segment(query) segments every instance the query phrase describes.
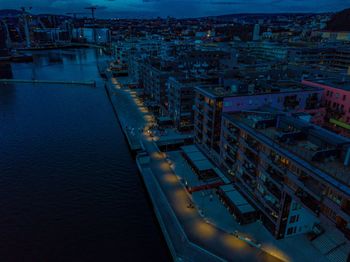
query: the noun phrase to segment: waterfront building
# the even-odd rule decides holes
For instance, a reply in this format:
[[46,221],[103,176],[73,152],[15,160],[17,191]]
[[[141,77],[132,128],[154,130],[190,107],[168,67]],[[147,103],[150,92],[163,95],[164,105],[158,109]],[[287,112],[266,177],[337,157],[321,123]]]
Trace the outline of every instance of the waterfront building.
[[324,124],[336,132],[346,136],[350,137],[350,82],[348,78],[344,78],[343,80],[318,80],[320,81],[314,80],[310,81],[304,80],[301,82],[306,85],[323,89],[324,93],[323,98],[325,102],[326,110],[327,114],[326,115],[327,122]]
[[262,83],[264,82],[255,83],[256,81],[239,80],[235,79],[222,79],[222,84],[215,86],[198,86],[195,90],[194,123],[194,128],[195,142],[198,144],[215,159],[217,160],[220,153],[221,118],[223,112],[236,112],[244,110],[252,110],[264,106],[270,106],[278,110],[292,112],[307,113],[311,115],[310,121],[320,124],[322,123],[324,111],[320,106],[321,99],[323,92],[322,88],[317,88],[304,86],[298,83],[288,82]]
[[210,74],[205,74],[205,76],[199,77],[194,77],[184,73],[185,74],[175,77],[169,77],[167,84],[168,86],[168,108],[169,116],[172,120],[176,128],[180,131],[186,131],[193,130],[193,110],[194,100],[195,94],[194,87],[198,85],[207,84],[211,83],[212,84],[218,83],[218,76],[215,74],[211,76]]
[[277,238],[282,238],[312,232],[340,230],[343,236],[343,241],[350,237],[350,140],[294,117],[262,109],[257,112],[249,112],[227,113],[223,114],[220,150],[221,148],[221,158],[224,168],[234,181],[234,185],[260,212],[260,218],[267,229]]
[[169,77],[174,71],[177,65],[173,62],[163,60],[156,57],[151,57],[142,61],[142,65],[141,63],[139,69],[140,70],[139,75],[143,89],[143,92],[149,103],[149,105],[155,108],[155,112],[157,112],[163,115],[167,113],[168,103],[168,98],[167,87],[166,83]]

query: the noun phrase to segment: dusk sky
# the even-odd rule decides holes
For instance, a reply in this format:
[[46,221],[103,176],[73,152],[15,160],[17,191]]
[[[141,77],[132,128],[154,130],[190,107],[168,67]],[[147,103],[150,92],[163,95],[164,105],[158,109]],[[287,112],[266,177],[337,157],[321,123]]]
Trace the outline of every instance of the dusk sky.
[[17,9],[21,6],[33,6],[33,13],[50,13],[83,12],[83,8],[87,6],[96,5],[100,7],[96,14],[100,17],[153,17],[160,16],[191,17],[234,13],[249,12],[251,13],[256,12],[273,13],[278,12],[313,12],[336,11],[350,7],[350,0],[30,0],[0,0],[0,9],[11,8]]

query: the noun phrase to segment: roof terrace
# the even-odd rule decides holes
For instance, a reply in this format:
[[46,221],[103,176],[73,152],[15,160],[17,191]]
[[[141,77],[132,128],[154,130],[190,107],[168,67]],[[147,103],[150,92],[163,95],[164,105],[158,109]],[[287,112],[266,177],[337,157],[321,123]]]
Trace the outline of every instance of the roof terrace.
[[[323,87],[321,86],[332,87],[338,89],[344,90],[346,91],[350,91],[350,78],[348,77],[343,77],[343,79],[337,78],[333,78],[317,80],[311,80],[315,83],[312,83],[311,81],[311,85],[316,86]],[[303,82],[305,82],[310,84],[310,82],[306,81]]]
[[[316,92],[320,90],[320,87],[304,85],[300,83],[291,81],[278,81],[274,82],[260,81],[253,81],[252,83],[248,83],[253,85],[254,92],[239,93],[234,89],[220,85],[208,85],[198,86],[199,89],[211,96],[220,98],[247,95],[252,95],[252,96],[260,94],[284,93],[293,92],[312,91],[314,90]],[[243,84],[245,83],[243,80]]]
[[[350,184],[350,163],[347,159],[350,152],[350,140],[296,118],[270,113],[239,113],[230,115],[233,119],[251,128],[260,135],[261,138],[268,139],[270,145],[276,148],[285,150],[293,155],[286,156],[292,159],[296,156],[308,164],[313,171],[316,168],[340,182],[349,186]],[[304,167],[308,168],[305,164]]]

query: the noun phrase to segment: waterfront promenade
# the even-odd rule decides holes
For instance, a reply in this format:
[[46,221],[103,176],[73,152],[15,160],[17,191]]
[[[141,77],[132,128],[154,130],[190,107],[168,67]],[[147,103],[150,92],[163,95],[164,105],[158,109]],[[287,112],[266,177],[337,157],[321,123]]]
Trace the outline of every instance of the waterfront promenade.
[[[205,218],[201,216],[197,207],[189,208],[188,204],[194,202],[178,178],[173,172],[169,164],[166,160],[165,154],[161,152],[150,137],[145,134],[142,137],[142,142],[146,152],[150,159],[148,167],[140,170],[144,177],[146,185],[150,178],[143,172],[150,173],[146,170],[151,170],[153,175],[153,179],[156,179],[159,188],[157,190],[163,191],[166,199],[173,211],[176,218],[181,225],[189,241],[203,250],[202,256],[207,256],[208,251],[212,258],[218,257],[228,261],[281,261],[281,260],[268,254],[261,250],[250,245],[244,241],[237,238],[231,234],[220,229],[209,223]],[[164,205],[156,205],[155,209],[163,215],[163,220],[167,221],[166,213]],[[192,261],[191,257],[189,252],[187,259],[186,261]],[[186,253],[186,246],[184,250],[180,250],[179,254]],[[177,241],[176,238],[172,238],[173,243]],[[148,192],[154,195],[154,190]],[[181,231],[176,232],[181,236]]]
[[226,232],[210,223],[202,216],[196,207],[189,208],[189,203],[193,203],[191,197],[187,192],[184,186],[172,170],[169,164],[166,160],[165,154],[160,152],[153,138],[146,132],[139,131],[154,124],[154,119],[142,103],[137,96],[137,90],[131,90],[125,87],[119,82],[112,78],[109,82],[109,90],[112,102],[117,112],[120,123],[131,147],[140,146],[143,152],[137,156],[138,166],[152,201],[155,212],[172,254],[175,259],[179,261],[193,261],[197,260],[206,261],[281,261],[281,260],[263,251],[232,235],[232,232]]

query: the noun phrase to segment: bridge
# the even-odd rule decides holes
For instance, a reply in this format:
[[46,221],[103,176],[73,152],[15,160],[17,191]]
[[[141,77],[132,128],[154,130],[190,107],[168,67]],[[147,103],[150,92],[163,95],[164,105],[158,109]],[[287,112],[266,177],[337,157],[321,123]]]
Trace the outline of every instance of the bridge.
[[93,87],[96,87],[96,82],[94,81],[64,81],[46,80],[40,80],[22,79],[0,79],[0,84],[2,83],[6,84],[21,83],[43,84],[52,84],[71,85],[85,85]]

